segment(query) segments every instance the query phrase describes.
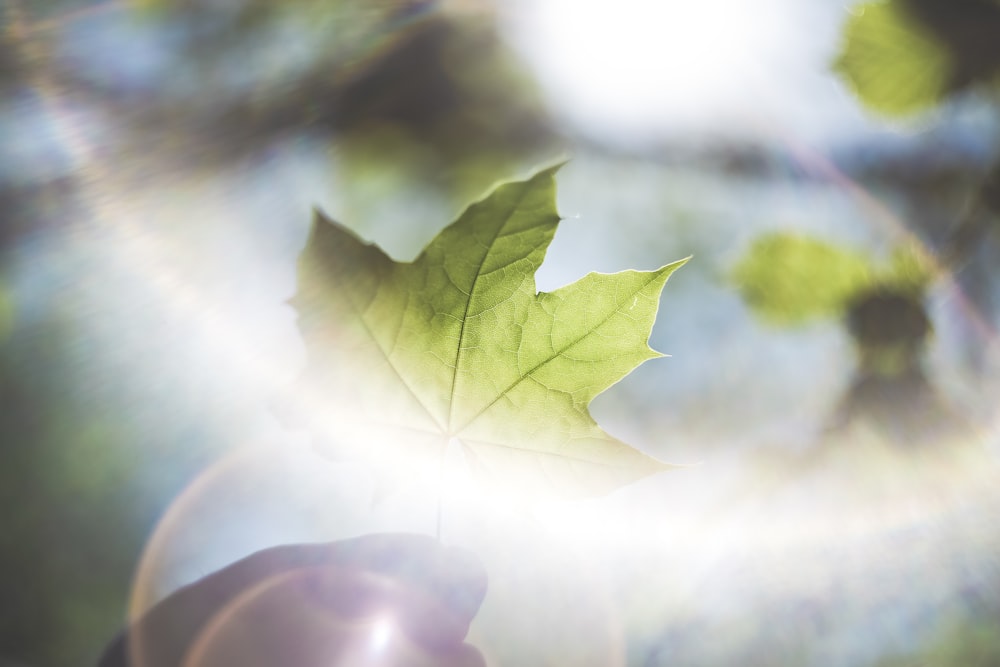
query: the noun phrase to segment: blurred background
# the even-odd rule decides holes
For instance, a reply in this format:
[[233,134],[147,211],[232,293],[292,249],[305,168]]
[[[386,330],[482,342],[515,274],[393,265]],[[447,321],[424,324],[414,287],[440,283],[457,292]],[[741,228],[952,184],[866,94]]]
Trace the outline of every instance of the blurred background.
[[994,0],[742,1],[561,0],[0,0],[0,666],[90,665],[125,619],[181,585],[265,546],[391,530],[433,532],[437,502],[415,490],[374,502],[374,482],[360,466],[317,458],[307,434],[287,429],[274,415],[275,399],[303,368],[304,356],[289,299],[314,206],[405,261],[491,185],[569,157],[557,178],[563,222],[537,282],[550,290],[594,270],[650,269],[693,254],[666,287],[651,345],[672,356],[649,362],[596,400],[591,410],[605,429],[661,460],[697,465],[640,482],[605,498],[522,509],[444,500],[443,539],[476,550],[491,575],[491,590],[471,635],[493,665],[1000,665],[1000,495],[997,434],[1000,296],[1000,6]]

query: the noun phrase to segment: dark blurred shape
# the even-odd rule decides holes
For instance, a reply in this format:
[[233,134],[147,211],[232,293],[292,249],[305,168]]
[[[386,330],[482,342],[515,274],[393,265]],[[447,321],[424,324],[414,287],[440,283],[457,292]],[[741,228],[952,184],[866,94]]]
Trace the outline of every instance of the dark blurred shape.
[[1000,72],[1000,5],[992,0],[903,0],[906,8],[949,51],[951,66],[947,92],[956,92],[977,84],[988,82]]
[[492,11],[487,6],[473,11],[446,10],[437,1],[371,4],[341,1],[317,3],[304,1],[287,3],[245,2],[224,4],[194,1],[178,5],[154,2],[150,8],[131,17],[133,25],[106,31],[121,44],[103,43],[111,58],[127,54],[136,38],[166,63],[144,78],[106,76],[107,64],[102,58],[77,57],[77,45],[55,61],[58,78],[70,89],[113,119],[126,142],[123,148],[153,153],[158,158],[191,169],[232,165],[261,155],[276,143],[293,139],[328,142],[347,169],[413,165],[405,176],[423,186],[448,190],[458,182],[478,181],[477,190],[506,175],[515,163],[550,158],[555,137],[531,77],[501,41]]
[[100,662],[100,667],[220,667],[224,665],[282,667],[381,665],[404,667],[478,667],[484,664],[481,654],[463,641],[486,593],[487,575],[473,553],[445,547],[428,535],[376,534],[328,544],[289,545],[261,551],[181,589],[152,608],[109,647]]
[[1000,221],[1000,165],[995,165],[981,182],[977,191],[973,193],[970,202],[950,230],[943,245],[942,256],[946,264],[958,271],[964,268],[991,234],[996,232]]
[[823,317],[842,317],[854,343],[857,362],[849,387],[832,414],[830,436],[859,429],[894,448],[937,444],[959,438],[967,443],[975,439],[969,423],[951,407],[932,384],[924,368],[924,357],[932,326],[923,301],[936,270],[922,246],[901,246],[884,262],[878,262],[863,252],[807,236],[788,233],[770,233],[757,238],[731,274],[746,303],[768,324],[786,327],[799,326]]
[[403,43],[355,77],[343,82],[336,91],[339,102],[334,117],[336,126],[343,132],[365,134],[385,125],[399,128],[417,143],[423,144],[454,168],[470,161],[529,153],[552,139],[527,78],[513,69],[513,63],[502,53],[494,27],[478,22],[467,25],[436,17],[427,21]]
[[931,330],[930,322],[921,303],[914,295],[880,288],[855,297],[848,306],[847,313],[848,328],[860,349],[878,351],[898,347],[902,348],[907,365],[918,363],[919,352]]
[[932,385],[923,367],[927,340],[932,328],[919,292],[909,292],[880,287],[858,294],[847,307],[846,324],[855,344],[858,366],[850,385],[835,412],[833,431],[860,426],[877,435],[889,446],[910,447],[946,445],[955,440],[969,441],[973,434],[970,424],[954,411]]

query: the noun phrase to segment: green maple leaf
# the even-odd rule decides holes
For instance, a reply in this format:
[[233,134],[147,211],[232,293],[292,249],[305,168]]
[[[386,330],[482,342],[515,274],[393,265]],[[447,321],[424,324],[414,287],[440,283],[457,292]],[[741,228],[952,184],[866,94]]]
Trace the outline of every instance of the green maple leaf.
[[686,259],[652,271],[626,271],[612,275],[592,273],[552,293],[537,292],[534,277],[558,225],[553,167],[525,181],[502,185],[444,229],[412,263],[397,262],[319,213],[299,262],[299,291],[293,299],[307,351],[307,366],[299,384],[308,422],[335,449],[411,475],[442,457],[449,444],[457,443],[472,470],[523,495],[546,489],[564,495],[601,494],[667,467],[604,432],[587,411],[591,400],[644,361],[661,355],[649,348],[648,339],[665,281]]

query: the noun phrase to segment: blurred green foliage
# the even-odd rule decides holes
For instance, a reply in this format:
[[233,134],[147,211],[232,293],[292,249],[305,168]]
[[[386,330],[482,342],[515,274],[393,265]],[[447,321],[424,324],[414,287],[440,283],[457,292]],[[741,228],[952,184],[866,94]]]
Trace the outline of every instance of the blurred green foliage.
[[866,5],[849,20],[845,29],[843,49],[834,66],[847,80],[863,103],[871,109],[889,115],[904,115],[928,109],[938,103],[947,91],[949,63],[948,55],[927,29],[911,16],[901,2],[877,2]]
[[742,260],[734,268],[731,277],[754,312],[770,323],[781,325],[797,325],[821,316],[830,316],[840,312],[850,297],[871,283],[874,269],[869,258],[863,253],[844,248],[816,239],[795,234],[775,233],[757,238]]
[[[460,204],[523,166],[551,158],[556,140],[533,80],[499,37],[495,11],[486,4],[464,9],[424,0],[376,2],[297,0],[282,3],[259,0],[231,3],[192,0],[182,3],[140,0],[133,4],[136,21],[177,34],[182,47],[171,53],[171,65],[153,98],[156,104],[134,115],[138,140],[160,137],[158,149],[182,150],[204,162],[232,161],[294,134],[328,141],[346,192],[369,184],[374,164],[375,180],[395,189],[407,182],[436,189]],[[200,98],[205,89],[215,89],[209,106]]]
[[862,102],[872,110],[890,116],[906,116],[930,109],[952,94],[974,86],[996,84],[1000,65],[1000,5],[995,0],[876,0],[862,5],[846,24],[840,53],[834,66],[854,90]]
[[729,277],[753,311],[765,321],[778,326],[793,326],[805,324],[817,318],[841,316],[855,296],[876,287],[920,294],[932,277],[932,269],[927,259],[916,246],[898,248],[885,263],[880,264],[867,253],[801,234],[778,232],[758,237],[744,256],[734,267]]
[[997,631],[997,619],[993,616],[981,618],[971,618],[960,621],[952,620],[927,641],[922,649],[911,655],[902,655],[889,657],[878,662],[876,667],[994,667],[1000,663],[1000,635]]
[[97,410],[78,394],[80,388],[67,371],[75,341],[69,321],[49,320],[29,329],[21,328],[15,338],[0,346],[0,394],[4,407],[0,419],[0,439],[3,443],[3,459],[0,468],[0,502],[6,510],[0,540],[3,575],[0,579],[0,652],[35,665],[87,664],[122,622],[128,593],[128,577],[142,544],[142,532],[135,530],[137,505],[130,482],[135,463],[133,443],[138,439],[109,411]]

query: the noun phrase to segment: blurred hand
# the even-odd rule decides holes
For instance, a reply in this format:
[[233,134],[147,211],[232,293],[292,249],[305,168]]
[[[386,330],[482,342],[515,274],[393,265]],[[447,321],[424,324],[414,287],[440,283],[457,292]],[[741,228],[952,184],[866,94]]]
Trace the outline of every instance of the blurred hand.
[[398,534],[378,534],[327,544],[282,546],[258,552],[172,594],[151,609],[109,647],[98,667],[358,667],[392,665],[396,667],[481,667],[486,664],[480,653],[463,640],[485,594],[487,582],[483,568],[471,553],[444,547],[432,537]]

